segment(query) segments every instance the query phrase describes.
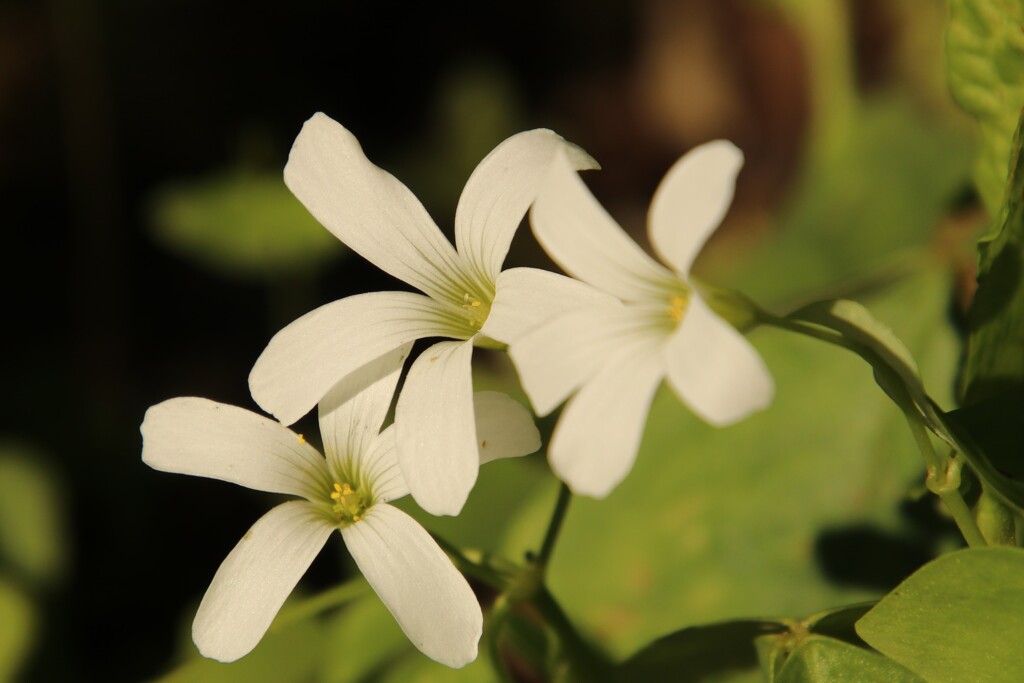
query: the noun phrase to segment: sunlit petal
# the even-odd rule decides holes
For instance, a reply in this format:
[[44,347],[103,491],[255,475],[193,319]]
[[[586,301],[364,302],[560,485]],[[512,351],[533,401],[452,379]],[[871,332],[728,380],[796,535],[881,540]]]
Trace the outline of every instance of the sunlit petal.
[[736,176],[743,164],[743,153],[730,142],[718,140],[700,146],[692,150],[675,163],[663,179],[653,198],[648,217],[648,229],[652,245],[661,258],[680,274],[687,275],[694,260],[708,238],[720,224],[732,201]]
[[462,336],[459,325],[464,325],[464,318],[456,308],[438,303],[422,295],[403,292],[375,292],[345,298],[318,308],[295,321],[276,334],[258,359],[249,377],[250,390],[255,401],[285,424],[292,424],[316,405],[336,383],[368,363],[416,339],[433,336]]
[[143,439],[143,461],[158,470],[224,480],[254,489],[300,496],[308,498],[318,495],[326,485],[327,470],[323,456],[293,432],[276,422],[244,409],[196,397],[183,397],[165,401],[148,409],[141,427]]
[[502,272],[498,277],[496,296],[489,315],[480,333],[508,345],[526,332],[562,313],[593,304],[616,304],[617,299],[577,280],[547,271],[531,268],[514,268]]
[[568,273],[604,291],[626,300],[640,300],[659,295],[676,276],[647,255],[617,224],[591,194],[565,155],[559,154],[530,212],[531,225],[537,240],[556,263]]
[[482,630],[482,613],[472,589],[437,544],[421,526],[406,514],[388,505],[377,505],[371,509],[363,520],[342,530],[342,534],[352,556],[367,580],[396,619],[400,627],[414,645],[427,656],[447,666],[459,668],[475,659]]
[[686,404],[701,418],[713,425],[724,426],[735,422],[769,405],[774,395],[774,383],[770,373],[758,353],[742,334],[712,312],[699,296],[692,296],[681,323],[665,349],[669,384]]
[[383,270],[436,298],[452,300],[467,291],[460,277],[460,261],[453,247],[440,231],[414,195],[403,184],[368,160],[356,138],[340,124],[318,112],[304,124],[292,147],[284,173],[285,183],[316,219],[350,248]]
[[509,354],[517,370],[521,382],[537,415],[543,416],[549,413],[592,376],[606,361],[608,357],[624,347],[664,338],[664,330],[650,327],[645,317],[631,308],[617,304],[609,306],[588,306],[565,312],[522,336],[509,347]]
[[538,129],[517,134],[502,142],[477,166],[462,192],[455,219],[456,244],[460,255],[468,261],[482,280],[493,283],[497,277],[515,232],[545,179],[556,154],[561,151],[574,169],[590,169],[599,166],[589,155],[550,130]]
[[603,498],[627,475],[633,465],[643,432],[651,400],[664,374],[663,365],[656,347],[652,344],[622,353],[588,381],[568,403],[559,420],[549,446],[549,459],[553,470],[575,493]]
[[227,662],[236,660],[250,652],[264,635],[281,606],[321,549],[334,528],[313,506],[304,501],[291,501],[274,508],[258,520],[242,538],[221,564],[198,609],[192,628],[193,639],[203,656]]
[[479,460],[474,421],[471,368],[472,342],[439,342],[424,351],[411,366],[397,404],[395,421],[399,464],[412,495],[420,506],[434,515],[455,515],[460,511],[477,477]]

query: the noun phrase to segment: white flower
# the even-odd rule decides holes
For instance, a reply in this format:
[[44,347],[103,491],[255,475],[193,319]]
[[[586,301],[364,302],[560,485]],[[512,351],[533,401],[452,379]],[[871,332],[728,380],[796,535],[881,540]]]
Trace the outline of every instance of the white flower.
[[575,392],[560,418],[548,448],[553,470],[576,492],[603,498],[625,477],[633,465],[652,397],[663,378],[696,414],[713,425],[725,426],[769,405],[774,392],[773,380],[759,355],[742,334],[711,310],[688,278],[693,261],[726,212],[732,198],[735,177],[742,164],[742,153],[727,141],[715,141],[692,150],[672,167],[655,193],[648,217],[649,240],[668,268],[654,260],[632,241],[592,196],[569,162],[558,159],[531,211],[531,225],[540,244],[565,271],[622,301],[618,305],[584,306],[555,317],[512,342],[509,352],[537,414],[544,416]]
[[[413,644],[428,656],[451,667],[460,667],[475,659],[482,626],[481,610],[471,588],[433,539],[415,520],[387,503],[408,493],[395,459],[394,425],[381,431],[409,345],[405,345],[361,369],[333,388],[320,404],[319,419],[326,459],[300,436],[272,420],[243,409],[199,398],[176,398],[149,408],[143,423],[143,460],[155,469],[225,480],[255,489],[300,497],[275,507],[255,523],[223,561],[203,599],[193,623],[193,639],[204,656],[230,662],[247,654],[262,638],[279,609],[334,529],[339,530],[353,559]],[[521,455],[539,448],[539,437],[527,411],[503,394],[484,392],[477,395],[476,406],[481,437],[487,440],[484,460]]]
[[450,338],[426,349],[411,366],[396,408],[398,461],[415,500],[432,514],[458,514],[477,477],[476,432],[473,420],[471,365],[473,344],[508,343],[518,334],[554,314],[595,298],[596,293],[571,279],[535,269],[518,268],[500,272],[512,238],[556,156],[575,169],[596,165],[590,157],[549,130],[535,130],[515,135],[498,146],[475,169],[460,198],[455,220],[456,251],[405,186],[369,161],[351,132],[321,113],[307,121],[294,144],[284,173],[286,184],[318,220],[349,247],[385,271],[426,293],[378,292],[348,297],[313,310],[278,333],[257,361],[249,378],[254,401],[287,425],[294,422],[315,405],[333,384],[396,346],[425,337]]

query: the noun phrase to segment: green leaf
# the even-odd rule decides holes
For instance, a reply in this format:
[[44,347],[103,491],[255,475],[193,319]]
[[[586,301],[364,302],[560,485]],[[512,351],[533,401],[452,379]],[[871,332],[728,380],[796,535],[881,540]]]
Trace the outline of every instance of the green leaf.
[[[190,640],[184,646],[188,654],[185,663],[157,680],[161,683],[298,683],[312,680],[326,644],[322,627],[316,620],[305,620],[291,623],[279,629],[272,625],[270,629],[253,651],[236,662],[223,663],[200,656]],[[189,610],[189,622],[193,612]]]
[[1021,680],[1021,645],[1024,641],[1024,549],[991,547],[963,550],[940,557],[913,574],[857,623],[857,631],[866,642],[884,654],[935,683],[1009,683]]
[[0,681],[13,681],[29,651],[35,629],[35,613],[27,597],[4,579],[0,578],[0,639]]
[[658,639],[617,667],[615,679],[623,682],[672,680],[682,672],[686,672],[686,680],[696,683],[707,681],[761,681],[755,640],[761,636],[786,630],[786,626],[778,622],[757,620],[743,620],[686,628]]
[[[878,591],[832,582],[815,561],[816,545],[823,528],[871,526],[897,535],[902,527],[898,509],[910,486],[923,480],[923,466],[900,411],[878,390],[862,360],[840,349],[777,330],[759,330],[751,336],[777,380],[775,403],[766,411],[728,429],[714,429],[694,418],[670,391],[663,389],[655,398],[634,470],[606,500],[573,499],[550,569],[550,587],[572,618],[618,656],[627,656],[657,637],[688,625],[748,617],[752,614],[809,614],[828,604],[842,604],[878,597]],[[881,319],[893,321],[893,329],[917,358],[924,378],[940,400],[949,400],[958,342],[946,318],[945,274],[933,270],[903,283],[870,305]],[[558,493],[552,481],[515,527],[506,544],[515,547],[536,543]],[[882,563],[888,558],[872,554],[864,562]]]
[[796,649],[789,655],[773,683],[924,683],[923,679],[896,663],[868,650],[837,640],[821,636],[812,635],[804,639]]
[[1010,157],[1010,142],[1024,103],[1024,34],[1020,31],[1024,20],[1024,5],[1018,0],[949,0],[950,17],[947,34],[947,60],[950,85],[955,97],[961,106],[976,117],[979,125],[981,148],[974,171],[975,183],[991,216],[997,215],[1006,189],[1007,161]]
[[55,579],[63,570],[66,559],[63,519],[64,504],[53,481],[52,474],[40,462],[39,458],[29,451],[13,445],[0,445],[0,556],[28,580],[46,582]]
[[1010,186],[999,223],[999,231],[988,242],[978,245],[981,252],[978,276],[978,287],[970,313],[968,351],[964,376],[966,405],[1024,385],[1024,354],[1021,350],[1024,339],[1024,166],[1024,155],[1020,154],[1021,139],[1018,134],[1015,144]]
[[856,633],[854,626],[857,621],[874,606],[875,602],[865,602],[824,611],[802,620],[802,625],[808,630],[816,634],[858,645],[863,642]]
[[319,267],[343,253],[343,246],[327,229],[320,225],[288,190],[279,174],[262,174],[239,170],[233,170],[201,180],[167,186],[154,198],[152,219],[156,237],[171,249],[218,273],[244,277],[274,277],[286,274],[302,274]]
[[414,648],[402,632],[394,618],[374,593],[346,607],[324,625],[324,646],[318,679],[322,683],[355,683],[371,679],[375,673],[380,672],[399,656],[411,656]]

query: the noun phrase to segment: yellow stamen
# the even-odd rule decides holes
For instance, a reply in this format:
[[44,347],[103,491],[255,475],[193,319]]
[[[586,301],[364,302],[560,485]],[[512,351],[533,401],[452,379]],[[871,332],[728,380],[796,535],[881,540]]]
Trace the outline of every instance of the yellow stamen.
[[667,310],[669,317],[676,323],[682,322],[681,321],[687,305],[687,298],[679,295],[675,295],[669,298],[669,303]]
[[298,441],[301,445],[302,444],[306,443],[306,440],[305,440],[303,435],[302,434],[298,434],[297,437],[298,437]]
[[362,519],[368,506],[366,494],[358,491],[349,484],[334,482],[329,496],[334,502],[332,509],[335,515],[335,519],[340,522],[357,522]]

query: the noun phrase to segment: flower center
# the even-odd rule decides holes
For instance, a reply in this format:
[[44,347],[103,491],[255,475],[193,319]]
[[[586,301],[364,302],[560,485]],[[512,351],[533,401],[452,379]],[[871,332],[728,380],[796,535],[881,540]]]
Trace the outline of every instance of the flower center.
[[333,502],[332,509],[337,521],[350,524],[361,520],[370,506],[365,492],[353,488],[350,484],[335,482],[329,496]]
[[670,318],[677,324],[681,322],[688,303],[688,296],[680,295],[674,295],[669,298],[669,302],[667,308],[667,312]]
[[480,331],[490,312],[490,302],[475,294],[465,293],[463,299],[461,306],[466,312],[470,327]]

